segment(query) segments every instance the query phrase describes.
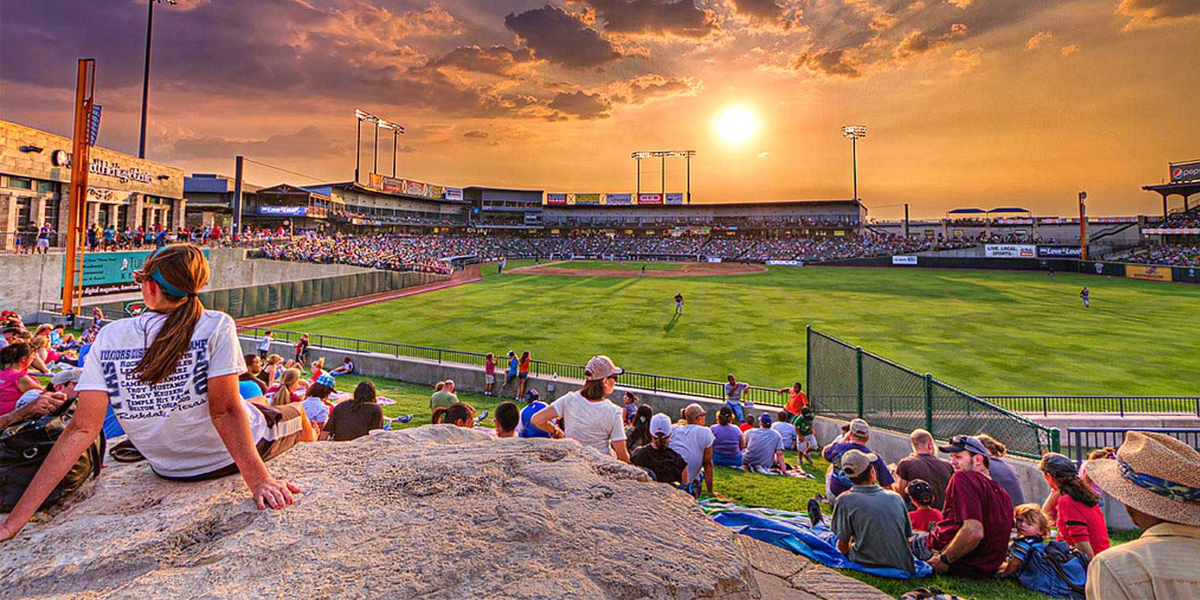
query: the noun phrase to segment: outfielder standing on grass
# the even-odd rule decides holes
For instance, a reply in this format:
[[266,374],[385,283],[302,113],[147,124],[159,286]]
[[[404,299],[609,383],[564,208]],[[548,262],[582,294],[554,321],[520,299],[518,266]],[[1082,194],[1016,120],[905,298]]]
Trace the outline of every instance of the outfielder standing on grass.
[[683,315],[683,297],[681,293],[677,293],[674,298],[676,304],[675,311],[676,315]]
[[1081,290],[1080,295],[1083,305],[1085,309],[1090,307],[1090,292],[1086,286]]

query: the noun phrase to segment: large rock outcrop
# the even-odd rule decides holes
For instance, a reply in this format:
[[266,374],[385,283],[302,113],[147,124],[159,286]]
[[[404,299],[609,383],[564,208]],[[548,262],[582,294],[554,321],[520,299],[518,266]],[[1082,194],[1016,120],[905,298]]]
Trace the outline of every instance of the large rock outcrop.
[[[784,573],[765,595],[795,591],[795,597],[813,597],[778,583],[808,563],[787,553],[755,553],[729,530],[706,519],[689,497],[668,487],[649,483],[642,472],[569,443],[540,440],[495,440],[478,432],[441,425],[383,434],[349,443],[303,444],[269,464],[273,473],[304,488],[297,504],[283,511],[256,511],[240,478],[184,484],[157,479],[145,464],[108,468],[88,499],[73,504],[47,524],[31,524],[15,539],[0,546],[0,575],[5,597],[230,598],[275,597],[312,598],[762,598],[753,557],[771,555],[780,564],[764,570]],[[837,591],[858,597],[874,589],[852,582]]]

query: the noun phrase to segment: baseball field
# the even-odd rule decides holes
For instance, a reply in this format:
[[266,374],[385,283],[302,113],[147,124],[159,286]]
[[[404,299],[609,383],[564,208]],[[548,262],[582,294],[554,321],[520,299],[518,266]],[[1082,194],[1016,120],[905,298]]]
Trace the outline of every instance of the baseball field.
[[[1085,275],[986,271],[809,267],[771,267],[761,272],[718,271],[660,263],[575,262],[533,266],[531,262],[510,261],[503,274],[488,265],[480,282],[290,323],[278,328],[480,352],[530,351],[535,359],[581,364],[594,354],[607,354],[628,370],[720,380],[729,372],[754,385],[781,388],[804,378],[806,324],[978,395],[1200,395],[1200,377],[1196,377],[1200,324],[1200,287]],[[1091,290],[1091,308],[1084,309],[1078,294],[1085,285]],[[673,296],[684,296],[684,315],[675,317]],[[649,276],[639,274],[644,263]]]

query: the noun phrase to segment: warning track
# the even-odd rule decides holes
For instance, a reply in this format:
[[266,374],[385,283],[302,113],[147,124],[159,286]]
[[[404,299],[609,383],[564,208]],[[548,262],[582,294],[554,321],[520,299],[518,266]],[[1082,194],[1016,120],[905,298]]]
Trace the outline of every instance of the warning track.
[[269,327],[359,307],[478,282],[482,280],[481,265],[475,264],[455,272],[448,280],[354,298],[275,313],[236,320],[237,327]]

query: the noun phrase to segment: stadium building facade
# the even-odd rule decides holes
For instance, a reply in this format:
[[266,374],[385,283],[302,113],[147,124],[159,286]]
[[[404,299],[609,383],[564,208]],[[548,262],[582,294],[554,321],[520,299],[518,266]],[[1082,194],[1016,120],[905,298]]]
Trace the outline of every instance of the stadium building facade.
[[[69,138],[0,119],[0,249],[11,249],[19,235],[23,244],[32,244],[38,228],[48,221],[59,237],[51,245],[60,246],[67,225],[73,143]],[[160,226],[172,229],[182,227],[185,221],[184,171],[176,168],[97,146],[91,149],[86,207],[86,225],[131,230],[141,227],[148,229]]]

